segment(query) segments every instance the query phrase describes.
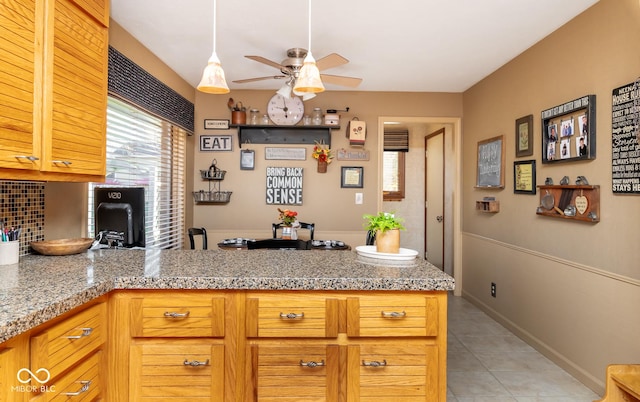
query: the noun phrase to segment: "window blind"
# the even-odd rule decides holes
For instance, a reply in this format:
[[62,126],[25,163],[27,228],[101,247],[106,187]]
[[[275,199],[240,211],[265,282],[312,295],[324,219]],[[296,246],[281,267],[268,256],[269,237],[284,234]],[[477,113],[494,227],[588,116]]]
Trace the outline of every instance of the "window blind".
[[408,130],[390,129],[384,129],[384,142],[383,146],[385,151],[409,152],[409,134]]
[[145,237],[146,247],[166,249],[183,247],[185,228],[184,217],[185,203],[184,199],[186,176],[185,168],[187,131],[113,97],[109,97],[107,111],[107,171],[105,183],[92,183],[89,187],[89,233],[94,234],[93,189],[96,185],[105,186],[141,186],[145,188]]

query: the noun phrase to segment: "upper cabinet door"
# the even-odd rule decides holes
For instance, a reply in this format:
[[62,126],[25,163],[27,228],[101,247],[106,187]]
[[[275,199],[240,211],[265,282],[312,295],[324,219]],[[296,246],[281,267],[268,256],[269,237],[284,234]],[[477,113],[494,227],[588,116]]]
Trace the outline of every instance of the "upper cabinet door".
[[53,20],[45,24],[48,28],[45,38],[46,53],[53,56],[45,59],[44,78],[44,103],[42,169],[49,172],[100,175],[105,175],[106,141],[106,118],[108,59],[108,28],[89,16],[69,0],[51,0],[54,13],[47,13]]
[[7,168],[20,169],[40,169],[40,157],[41,91],[41,86],[36,83],[41,81],[42,29],[42,20],[37,16],[42,14],[43,3],[30,0],[0,0],[0,71],[0,165]]

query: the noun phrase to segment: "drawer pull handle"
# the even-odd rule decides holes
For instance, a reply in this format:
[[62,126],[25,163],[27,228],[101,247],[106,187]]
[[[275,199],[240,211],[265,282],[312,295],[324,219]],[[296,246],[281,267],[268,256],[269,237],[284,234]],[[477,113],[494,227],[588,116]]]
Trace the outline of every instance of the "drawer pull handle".
[[171,318],[185,318],[189,316],[190,312],[191,311],[188,311],[184,313],[170,312],[166,312],[164,313],[164,317]]
[[52,160],[52,163],[55,164],[63,164],[68,167],[68,166],[72,164],[72,162],[71,161],[61,160]]
[[399,312],[388,312],[382,311],[381,314],[383,318],[403,318],[407,315],[405,311]]
[[186,358],[183,364],[185,366],[197,367],[200,366],[205,366],[209,365],[209,359],[208,359],[205,361],[196,361],[198,360],[188,361]]
[[303,312],[299,314],[293,313],[289,313],[285,314],[281,312],[280,314],[280,318],[285,319],[295,319],[304,318],[304,314]]
[[362,360],[362,366],[369,367],[383,367],[387,365],[386,359],[381,362],[379,361],[373,361],[367,362],[364,360]]
[[32,155],[27,156],[25,155],[17,155],[19,156],[15,156],[15,158],[20,159],[26,159],[32,162],[39,160],[39,158]]
[[76,339],[80,339],[84,337],[90,336],[93,330],[93,328],[92,328],[88,327],[90,328],[80,328],[82,329],[82,333],[81,335],[71,336],[66,336],[65,338],[73,340]]
[[88,391],[90,387],[91,383],[91,381],[79,381],[80,384],[82,384],[82,386],[80,390],[76,392],[68,392],[64,393],[64,395],[69,396],[77,396]]
[[305,367],[313,368],[323,366],[325,366],[325,361],[323,360],[319,362],[312,361],[306,362],[305,362],[302,360],[301,359],[299,365]]

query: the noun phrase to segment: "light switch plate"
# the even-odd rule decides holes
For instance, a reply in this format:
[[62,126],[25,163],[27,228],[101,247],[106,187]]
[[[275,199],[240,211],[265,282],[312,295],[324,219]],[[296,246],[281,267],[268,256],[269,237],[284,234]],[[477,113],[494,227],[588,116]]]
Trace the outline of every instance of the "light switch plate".
[[363,193],[356,193],[355,196],[355,204],[363,204]]

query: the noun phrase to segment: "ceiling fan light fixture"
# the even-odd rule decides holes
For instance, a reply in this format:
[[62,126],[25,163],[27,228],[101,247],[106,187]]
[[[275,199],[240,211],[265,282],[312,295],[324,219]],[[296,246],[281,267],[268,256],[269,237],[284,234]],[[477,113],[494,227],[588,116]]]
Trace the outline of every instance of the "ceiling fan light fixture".
[[213,0],[213,51],[203,72],[203,75],[201,80],[197,87],[199,91],[212,94],[225,94],[230,92],[226,81],[224,72],[221,66],[221,63],[216,53],[216,23],[217,7],[216,0]]
[[319,93],[324,91],[325,89],[320,77],[320,72],[312,55],[311,51],[309,51],[306,56],[299,74],[293,89],[298,92],[307,93]]
[[197,87],[199,91],[212,94],[225,94],[231,92],[227,85],[224,72],[219,59],[215,52],[214,52],[209,59],[207,65],[204,70],[202,78]]

